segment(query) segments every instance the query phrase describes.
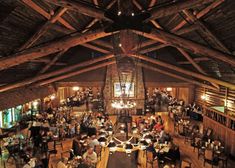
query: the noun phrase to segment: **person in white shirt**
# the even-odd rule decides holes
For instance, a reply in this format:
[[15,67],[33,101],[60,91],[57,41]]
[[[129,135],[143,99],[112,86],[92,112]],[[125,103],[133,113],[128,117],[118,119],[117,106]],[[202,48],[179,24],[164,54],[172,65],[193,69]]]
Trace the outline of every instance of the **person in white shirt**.
[[97,162],[97,155],[94,151],[94,148],[90,147],[83,155],[83,160],[84,158],[85,163],[93,167],[95,167],[95,166]]
[[89,144],[89,147],[95,148],[96,145],[99,145],[99,141],[97,140],[96,135],[92,135],[91,137],[91,141],[90,139],[88,146]]
[[36,158],[32,158],[27,162],[29,163],[27,163],[22,167],[25,168],[34,168],[36,164]]

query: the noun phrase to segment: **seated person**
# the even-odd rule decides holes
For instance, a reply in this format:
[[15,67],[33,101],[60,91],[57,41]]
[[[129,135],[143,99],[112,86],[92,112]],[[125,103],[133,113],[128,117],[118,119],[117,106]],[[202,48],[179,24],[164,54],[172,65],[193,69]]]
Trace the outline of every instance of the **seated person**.
[[75,138],[72,143],[72,145],[73,155],[78,156],[78,155],[81,156],[82,152],[82,144],[81,146],[80,142],[78,138]]
[[162,129],[161,127],[161,130],[159,136],[159,141],[162,143],[166,142],[165,141],[166,134],[163,127]]
[[158,122],[154,125],[153,130],[160,131],[165,127],[159,122]]
[[87,151],[83,154],[83,158],[86,164],[92,166],[90,167],[95,167],[95,166],[97,162],[97,155],[94,151],[94,148],[90,147],[89,147]]
[[36,165],[36,158],[30,158],[32,159],[28,158],[25,160],[26,164],[22,167],[25,168],[34,168]]
[[88,146],[93,148],[97,145],[99,145],[99,141],[97,140],[96,135],[92,135],[89,142]]
[[57,167],[55,168],[67,168],[68,166],[67,167],[68,159],[66,158],[62,158],[61,161],[60,160],[57,164]]

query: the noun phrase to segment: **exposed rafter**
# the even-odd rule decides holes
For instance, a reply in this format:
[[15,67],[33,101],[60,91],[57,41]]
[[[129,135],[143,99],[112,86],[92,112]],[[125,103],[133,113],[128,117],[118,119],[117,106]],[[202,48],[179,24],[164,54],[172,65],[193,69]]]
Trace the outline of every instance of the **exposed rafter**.
[[[65,8],[61,7],[54,15],[50,17],[48,21],[40,27],[30,39],[19,49],[19,51],[29,47],[39,39],[52,25],[54,23],[58,20],[61,24],[68,28],[69,30],[76,31],[76,28],[72,26],[72,25],[62,18],[61,17],[66,10],[67,12],[67,8]],[[43,16],[48,19],[48,17],[50,14],[46,12],[46,11],[30,0],[21,0],[37,12],[39,13]],[[105,51],[96,46],[92,46],[91,44],[84,44],[83,46],[99,51],[99,52],[104,51],[103,53],[109,53]],[[96,43],[100,43],[98,44],[102,45],[105,43],[99,40]],[[70,33],[72,32],[68,32],[68,34]],[[94,44],[95,42],[94,40]],[[63,30],[62,31],[63,33]]]
[[73,65],[71,65],[67,67],[54,71],[47,73],[38,75],[38,76],[26,79],[25,80],[14,83],[9,84],[2,86],[0,86],[0,92],[4,92],[5,91],[10,90],[21,87],[28,85],[29,85],[38,81],[42,80],[56,76],[73,71],[79,68],[91,65],[99,62],[113,58],[114,58],[114,55],[105,55],[105,56],[94,59],[87,61],[83,62]]
[[[201,57],[197,58],[194,58],[193,61],[197,63],[201,62],[202,61],[207,61],[212,60],[210,58],[206,57]],[[192,64],[188,61],[178,61],[180,62],[176,62],[179,64]]]
[[184,69],[168,63],[155,59],[147,57],[148,56],[141,55],[137,55],[132,54],[128,55],[131,56],[148,62],[161,66],[186,75],[200,79],[206,81],[213,83],[214,83],[233,89],[235,89],[235,84],[234,84],[224,81],[210,77],[205,75],[190,71]]
[[68,50],[63,50],[65,51],[62,51],[56,54],[58,55],[54,56],[52,60],[50,60],[50,62],[37,73],[40,74],[41,74],[46,72],[50,67],[56,63],[56,61]]
[[[44,58],[40,58],[40,59],[31,60],[30,62],[34,62],[43,63],[48,63],[52,61],[49,59]],[[67,63],[60,62],[56,62],[55,64],[54,62],[54,65],[63,66],[67,65]]]
[[91,17],[94,18],[107,20],[111,21],[109,19],[104,16],[104,10],[101,10],[101,9],[94,6],[88,5],[84,3],[76,1],[70,0],[45,0],[48,1],[50,3],[51,3],[68,8],[68,9],[75,10],[83,14]]
[[231,54],[231,53],[227,47],[216,37],[214,33],[212,33],[202,21],[198,20],[196,16],[194,15],[192,11],[188,10],[185,10],[183,11],[184,13],[189,19],[191,21],[195,24],[199,26],[201,31],[200,32],[210,39],[211,42],[215,45],[217,49],[219,49],[224,52]]
[[[93,19],[93,20],[89,22],[87,26],[86,26],[82,32],[83,33],[87,32],[93,25],[99,21],[98,19]],[[113,0],[107,5],[106,9],[110,9],[116,2],[118,0]],[[97,0],[93,0],[95,1]]]
[[133,31],[140,35],[144,35],[143,36],[160,42],[165,44],[165,43],[175,47],[185,49],[197,54],[205,56],[222,61],[229,64],[233,66],[235,66],[235,60],[233,56],[214,49],[208,47],[192,41],[186,39],[181,37],[174,34],[169,33],[159,29],[154,29],[156,30],[153,30],[149,33],[145,33],[138,31]]
[[187,52],[180,48],[177,48],[180,53],[195,67],[199,72],[206,75],[205,71],[195,62]]
[[[217,7],[223,2],[226,0],[216,0],[216,1],[212,3],[202,10],[196,14],[197,19],[199,19],[208,13],[213,9]],[[172,29],[172,31],[176,31],[178,30],[186,24],[187,24],[186,20],[182,20],[176,27]]]
[[[23,2],[34,10],[39,13],[43,16],[49,20],[52,16],[47,12],[31,0],[22,0],[22,2]],[[71,29],[71,30],[75,28],[71,27],[71,25],[61,17],[59,17],[58,20],[60,23],[69,29]]]
[[178,79],[194,84],[202,87],[214,90],[215,90],[217,89],[209,85],[201,83],[195,80],[186,78],[179,75],[168,72],[160,69],[154,66],[152,66],[148,64],[143,63],[139,63],[137,64],[147,69],[149,69],[165,75]]
[[71,48],[72,47],[82,44],[101,38],[112,34],[110,33],[105,33],[103,29],[100,29],[95,31],[87,33],[81,35],[80,33],[75,33],[71,35],[66,36],[58,40],[57,40],[40,45],[36,47],[30,48],[18,53],[0,59],[0,70],[2,70],[25,62],[48,55],[54,53]]
[[[207,75],[205,71],[195,62],[194,61],[189,54],[182,49],[180,48],[175,48],[190,62],[191,62],[192,65],[201,73],[205,75]],[[149,48],[141,51],[140,53],[142,54],[152,51],[154,48],[154,50],[162,48],[168,45],[165,44],[161,44],[155,47]],[[156,23],[158,22],[154,20],[150,20],[156,28],[163,29],[160,25],[161,24]],[[143,9],[141,7],[136,0],[134,0],[136,5],[139,5],[137,6],[139,9]],[[217,88],[219,88],[219,85],[218,85],[214,83],[211,84]],[[185,33],[183,32],[181,31],[181,33]]]
[[163,7],[154,8],[150,11],[151,15],[151,17],[145,21],[155,20],[155,19],[171,15],[175,13],[177,13],[183,10],[192,8],[196,7],[213,2],[215,0],[184,0],[186,1],[181,1],[173,3],[169,5],[161,6]]
[[41,85],[39,86],[45,85],[58,81],[74,76],[90,71],[94,70],[110,65],[114,64],[117,61],[106,61],[108,62],[101,63],[97,65],[94,65],[90,67],[87,67],[83,69],[76,71],[72,72],[56,77],[43,81],[40,82],[34,85]]
[[61,15],[65,12],[66,12],[67,9],[65,8],[59,8],[61,9],[57,10],[55,14],[41,26],[39,28],[25,43],[17,50],[20,51],[26,49],[30,47],[41,37],[46,33],[49,28],[50,28],[51,24],[55,23],[58,18],[60,18]]

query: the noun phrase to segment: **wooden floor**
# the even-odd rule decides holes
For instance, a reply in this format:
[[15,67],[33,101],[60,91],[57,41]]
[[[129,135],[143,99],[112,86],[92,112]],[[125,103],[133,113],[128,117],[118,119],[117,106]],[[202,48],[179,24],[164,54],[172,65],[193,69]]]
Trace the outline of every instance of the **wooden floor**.
[[[180,148],[181,158],[186,160],[190,160],[192,163],[192,167],[195,168],[204,168],[203,163],[203,159],[198,159],[197,157],[197,153],[196,151],[194,152],[192,147],[188,144],[184,144],[184,138],[174,133],[174,130],[173,123],[166,112],[159,112],[155,114],[157,115],[161,115],[165,123],[165,127],[166,131],[170,133],[173,137],[173,139],[174,143],[178,145]],[[63,150],[61,146],[57,146],[58,153],[56,155],[52,155],[50,158],[49,168],[56,168],[55,164],[59,161],[61,157],[61,153],[69,150],[72,146],[72,139],[66,139],[63,143]],[[97,167],[98,168],[106,168],[107,166],[108,160],[110,155],[108,149],[106,149],[102,151],[102,157],[101,161],[98,162]],[[140,152],[139,160],[140,164],[139,164],[138,168],[145,168],[145,158],[141,157],[144,154]],[[5,166],[7,167],[5,168],[14,168],[16,167],[14,163],[10,160]],[[235,168],[235,162],[229,159],[228,164],[228,168]],[[115,116],[111,116],[111,120],[112,120],[114,124],[116,122],[116,118]],[[211,165],[206,164],[205,168],[211,168]],[[0,166],[0,168],[3,168],[3,164],[1,161]],[[48,145],[52,147],[52,143]],[[217,168],[221,167],[222,166],[217,166]],[[135,117],[133,118],[137,117],[139,116],[133,116]],[[107,167],[112,168],[112,166]],[[66,155],[67,154],[63,155],[66,156]],[[148,117],[150,116],[145,116]],[[202,129],[202,124],[201,127]],[[119,159],[121,158],[116,158]]]

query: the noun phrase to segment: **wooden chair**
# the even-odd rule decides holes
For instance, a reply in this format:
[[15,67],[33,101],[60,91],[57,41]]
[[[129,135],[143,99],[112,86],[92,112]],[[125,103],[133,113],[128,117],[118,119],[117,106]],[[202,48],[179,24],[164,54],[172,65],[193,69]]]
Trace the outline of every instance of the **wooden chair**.
[[206,162],[207,163],[208,163],[212,165],[212,168],[213,168],[214,164],[216,167],[218,164],[218,158],[214,157],[213,152],[212,150],[207,149],[205,150],[204,163],[204,167]]
[[227,168],[227,164],[228,158],[226,155],[227,154],[221,154],[218,158],[220,162],[221,160],[223,168],[225,168],[223,167]]
[[152,165],[150,166],[153,168],[154,166],[154,162],[159,160],[157,158],[153,158],[153,153],[150,151],[146,151],[146,168],[148,167],[148,163]]
[[185,160],[181,160],[180,164],[180,168],[191,168],[192,164],[190,161]]
[[198,159],[201,157],[199,156],[203,156],[204,158],[205,154],[205,149],[206,151],[205,147],[204,147],[200,145],[196,148],[198,148]]
[[201,148],[201,138],[197,137],[193,137],[193,139],[191,145],[192,147],[193,145],[193,150],[194,152],[197,147],[197,150],[200,146]]
[[180,135],[184,135],[184,128],[183,124],[179,124],[178,127],[178,132]]

